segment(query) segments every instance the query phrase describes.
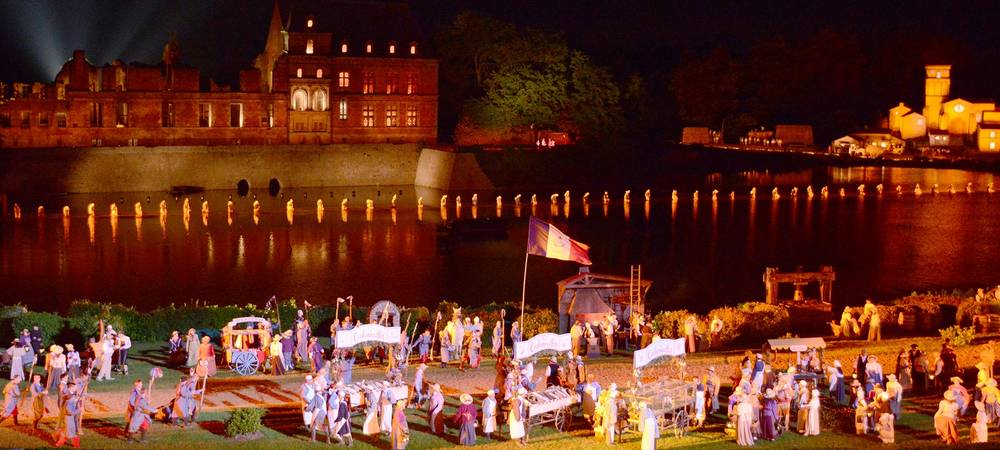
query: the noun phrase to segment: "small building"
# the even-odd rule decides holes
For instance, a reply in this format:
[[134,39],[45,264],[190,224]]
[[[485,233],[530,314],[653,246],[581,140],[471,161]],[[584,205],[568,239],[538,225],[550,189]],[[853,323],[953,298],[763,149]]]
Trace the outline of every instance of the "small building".
[[[614,313],[622,324],[627,324],[630,312],[644,313],[645,297],[653,282],[641,278],[634,281],[628,277],[613,275],[590,273],[589,267],[580,267],[578,274],[557,282],[558,292],[559,333],[566,333],[575,321],[590,322],[600,321],[610,313]],[[630,289],[635,289],[635,294],[630,294]]]
[[[898,130],[891,130],[899,133],[902,139],[906,140],[918,138],[926,136],[927,130],[927,122],[925,117],[921,114],[914,111],[910,111],[899,118],[898,125]],[[891,115],[890,117],[890,124],[891,122]]]
[[843,155],[848,155],[855,154],[859,148],[862,148],[862,142],[850,135],[846,135],[833,141],[830,148],[831,153]]
[[799,145],[810,146],[814,144],[812,125],[777,125],[775,128],[775,138],[783,145]]
[[708,144],[712,143],[711,138],[711,131],[706,127],[684,127],[682,131],[681,144]]
[[900,102],[897,106],[890,109],[888,119],[888,126],[891,131],[896,132],[900,131],[900,125],[902,117],[913,111],[902,102]]
[[982,119],[977,132],[977,146],[978,150],[986,152],[996,152],[1000,151],[1000,111],[984,111],[982,114]]
[[905,141],[899,137],[894,135],[889,129],[870,129],[858,131],[834,141],[832,145],[835,148],[846,149],[848,154],[855,156],[874,158],[887,153],[902,153],[905,147]]

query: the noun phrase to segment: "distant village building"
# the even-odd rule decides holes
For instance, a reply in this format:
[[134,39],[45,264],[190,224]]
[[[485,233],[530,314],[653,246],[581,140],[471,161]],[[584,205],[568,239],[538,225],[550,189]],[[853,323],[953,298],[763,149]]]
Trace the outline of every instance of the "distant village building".
[[329,0],[312,9],[308,2],[297,3],[284,17],[275,1],[264,50],[253,62],[253,68],[240,71],[238,87],[223,87],[202,79],[199,69],[184,65],[175,38],[167,42],[159,65],[126,64],[118,60],[98,68],[88,60],[83,50],[76,50],[51,83],[26,83],[0,84],[0,147],[44,147],[272,144],[391,143],[433,142],[437,141],[438,61],[431,57],[405,2],[366,2]]
[[[903,146],[908,142],[917,147],[930,148],[963,147],[975,138],[975,148],[984,152],[1000,152],[1000,115],[993,100],[982,101],[959,98],[950,99],[950,65],[926,65],[925,70],[925,99],[922,111],[915,110],[901,102],[888,111],[888,131],[856,132],[848,135],[861,140],[858,147],[876,150],[865,152],[866,156],[876,153],[878,147],[884,145],[890,149],[898,148],[901,141]],[[842,138],[831,143],[831,150],[836,152],[846,148],[848,141]]]
[[684,127],[682,131],[681,144],[711,144],[720,142],[720,137],[719,133],[706,127]]

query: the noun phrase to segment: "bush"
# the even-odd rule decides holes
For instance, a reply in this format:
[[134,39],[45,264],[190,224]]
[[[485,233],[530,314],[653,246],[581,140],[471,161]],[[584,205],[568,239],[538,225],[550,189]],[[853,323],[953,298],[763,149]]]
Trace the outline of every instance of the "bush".
[[942,339],[951,339],[951,343],[956,346],[965,346],[971,344],[975,336],[975,331],[974,327],[963,327],[956,325],[943,329],[938,330]]
[[15,334],[20,334],[21,330],[26,329],[31,330],[33,326],[38,326],[44,337],[43,345],[47,345],[52,342],[55,337],[60,335],[63,331],[65,322],[63,318],[55,314],[42,312],[32,312],[28,311],[20,314],[12,319],[12,329]]
[[708,315],[709,319],[717,315],[724,323],[723,329],[720,335],[720,340],[723,345],[738,341],[744,342],[781,336],[787,333],[790,327],[790,317],[787,309],[780,306],[757,302],[746,302],[733,307],[723,307],[712,310]]
[[225,432],[228,437],[236,437],[260,432],[262,428],[261,420],[266,413],[266,409],[256,408],[241,408],[234,411],[231,415],[225,422]]
[[691,313],[686,310],[680,310],[676,311],[661,311],[654,317],[651,325],[655,333],[662,337],[675,339],[683,336],[684,328],[684,322]]
[[558,318],[555,312],[548,308],[527,312],[526,311],[521,328],[525,340],[536,335],[544,333],[557,332]]

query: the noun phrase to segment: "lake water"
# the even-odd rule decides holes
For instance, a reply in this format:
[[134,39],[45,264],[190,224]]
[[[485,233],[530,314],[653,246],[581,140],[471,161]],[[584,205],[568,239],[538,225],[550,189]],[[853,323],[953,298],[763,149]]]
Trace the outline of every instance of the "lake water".
[[[16,222],[7,214],[0,225],[0,301],[5,304],[21,302],[35,309],[60,310],[77,298],[132,304],[144,309],[198,299],[212,303],[263,303],[273,295],[321,304],[351,294],[360,306],[387,298],[405,306],[433,306],[445,299],[468,305],[520,299],[530,190],[524,190],[519,217],[513,205],[513,192],[504,192],[503,219],[507,221],[508,240],[439,245],[436,227],[443,221],[436,191],[402,186],[285,190],[278,198],[256,189],[246,197],[219,191],[190,195],[192,214],[186,223],[181,212],[182,199],[163,193],[80,194],[40,198],[8,192],[8,214],[15,201],[23,206],[23,220]],[[550,208],[549,191],[536,191],[540,202],[534,213],[591,247],[592,271],[628,275],[629,264],[642,264],[644,277],[654,281],[647,300],[654,309],[687,309],[703,312],[714,306],[764,298],[763,268],[816,270],[822,264],[836,269],[833,297],[836,304],[858,304],[867,297],[886,299],[915,290],[985,286],[1000,283],[1000,194],[985,193],[993,174],[952,170],[888,168],[831,168],[782,173],[754,172],[664,178],[653,181],[653,201],[646,210],[642,192],[647,186],[635,186],[627,216],[620,187],[612,192],[607,209],[599,200],[604,187],[593,187],[588,209],[581,204],[582,188],[574,188],[568,213],[561,197],[557,209]],[[533,257],[528,262],[527,302],[555,308],[556,282],[577,272],[576,264]],[[478,217],[496,217],[495,192],[479,192]],[[463,196],[462,218],[472,218],[471,192],[451,193],[446,218],[455,219],[454,195]],[[114,226],[107,213],[111,202],[118,202],[120,216]],[[134,203],[141,201],[146,217],[139,221],[131,217]],[[206,225],[199,211],[202,195],[210,204]],[[263,206],[257,222],[251,213],[254,194]],[[285,203],[293,197],[296,207],[290,224],[286,216]],[[230,195],[237,210],[230,224],[225,209]],[[168,214],[162,222],[158,216],[158,201],[166,199]],[[322,221],[316,216],[316,198],[326,202]],[[85,206],[94,201],[98,216],[88,220]],[[63,205],[71,206],[72,217],[65,221],[59,213]],[[369,217],[363,205],[369,197],[377,202]],[[44,203],[48,215],[39,220],[34,209]],[[339,200],[349,197],[349,211],[342,216]],[[831,194],[824,200],[819,194],[820,186],[829,184]],[[783,197],[774,201],[769,192],[778,185]],[[395,213],[388,206],[393,193],[399,197]],[[867,183],[868,195],[858,196],[856,186]],[[810,201],[804,191],[810,183],[817,193]],[[912,194],[916,182],[925,189],[921,197]],[[418,213],[415,197],[423,196],[425,207]],[[874,193],[877,182],[887,186],[882,196]],[[678,202],[670,202],[671,189],[680,190]],[[721,191],[717,202],[709,197],[713,187]],[[759,188],[755,200],[747,194],[752,185]],[[975,193],[965,194],[965,184],[973,182]],[[797,199],[788,194],[792,186],[800,187]],[[691,198],[694,188],[702,193],[697,203]],[[905,188],[902,197],[895,194],[897,183]],[[942,193],[929,193],[935,182]],[[729,190],[736,190],[736,200],[728,199]],[[840,198],[838,188],[845,187],[847,195]]]

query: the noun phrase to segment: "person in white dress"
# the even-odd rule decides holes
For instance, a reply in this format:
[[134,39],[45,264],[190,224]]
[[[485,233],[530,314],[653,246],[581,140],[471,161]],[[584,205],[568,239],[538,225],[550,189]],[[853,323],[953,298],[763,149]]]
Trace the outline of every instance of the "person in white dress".
[[751,402],[747,401],[745,396],[741,395],[736,406],[737,426],[737,444],[740,446],[754,446],[754,439],[752,431],[754,417],[753,410],[753,406]]
[[497,403],[495,397],[496,393],[496,389],[490,389],[486,391],[486,396],[483,400],[481,408],[482,408],[482,422],[483,432],[488,439],[492,439],[492,433],[497,431]]
[[24,364],[23,359],[26,354],[26,351],[23,345],[18,341],[14,341],[13,345],[5,352],[10,356],[11,360],[10,373],[9,379],[13,380],[13,379],[17,378],[24,379],[24,374],[23,368]]
[[114,350],[115,333],[108,325],[108,332],[104,334],[99,344],[100,353],[97,356],[100,361],[99,372],[97,376],[97,381],[106,380],[112,381],[115,379],[111,377],[112,357]]
[[660,436],[660,431],[655,413],[649,408],[646,402],[642,401],[638,405],[642,440],[641,441],[640,450],[654,450],[656,447],[656,441]]
[[989,416],[986,412],[985,405],[982,401],[975,401],[974,403],[977,409],[976,422],[971,425],[970,430],[970,439],[972,443],[986,443],[988,440],[988,432]]
[[516,394],[511,400],[511,407],[508,416],[508,426],[510,435],[510,439],[515,441],[519,446],[523,446],[526,442],[525,417],[525,410],[523,398],[528,391],[522,387],[517,390]]
[[809,410],[805,434],[806,436],[819,435],[820,433],[820,397],[819,392],[816,388],[811,391],[810,399],[808,405]]

